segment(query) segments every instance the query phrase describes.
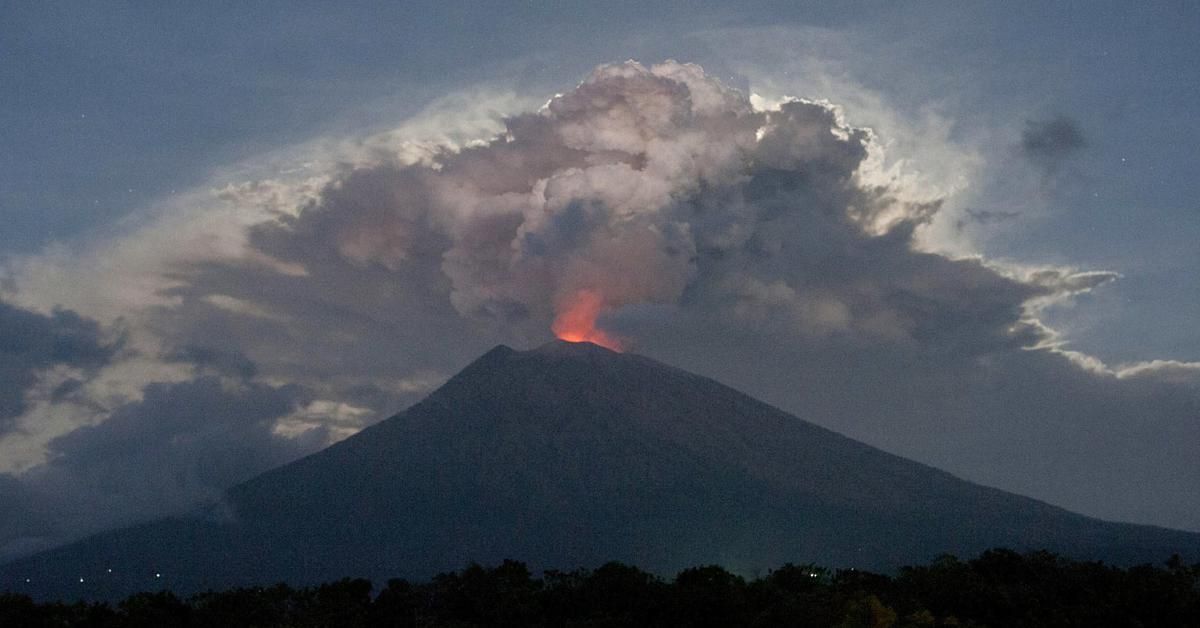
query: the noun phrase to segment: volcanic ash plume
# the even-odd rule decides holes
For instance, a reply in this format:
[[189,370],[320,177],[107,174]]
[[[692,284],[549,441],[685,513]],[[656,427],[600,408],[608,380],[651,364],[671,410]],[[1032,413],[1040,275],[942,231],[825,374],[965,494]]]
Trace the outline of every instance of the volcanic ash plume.
[[[503,135],[464,149],[447,149],[416,165],[391,164],[356,170],[326,189],[320,201],[286,224],[260,226],[255,242],[270,255],[307,265],[324,248],[351,265],[381,267],[406,281],[445,287],[449,301],[462,316],[528,335],[550,327],[562,338],[586,339],[618,347],[613,332],[597,328],[598,321],[611,321],[631,304],[680,304],[688,294],[715,299],[713,307],[736,310],[751,275],[756,286],[788,281],[800,302],[795,312],[851,311],[825,288],[808,291],[793,285],[809,280],[793,270],[810,251],[837,245],[836,240],[884,233],[907,220],[927,219],[930,209],[905,206],[886,190],[862,188],[855,177],[872,144],[869,132],[846,126],[830,105],[795,100],[769,111],[754,110],[745,94],[725,87],[694,65],[669,62],[649,67],[629,62],[600,67],[573,91],[554,98],[539,111],[507,118]],[[827,322],[798,320],[819,327]]]
[[619,340],[597,327],[597,320],[605,306],[600,293],[592,290],[582,290],[577,292],[560,307],[552,325],[552,330],[559,339],[571,342],[591,342],[617,351],[621,350],[621,344]]

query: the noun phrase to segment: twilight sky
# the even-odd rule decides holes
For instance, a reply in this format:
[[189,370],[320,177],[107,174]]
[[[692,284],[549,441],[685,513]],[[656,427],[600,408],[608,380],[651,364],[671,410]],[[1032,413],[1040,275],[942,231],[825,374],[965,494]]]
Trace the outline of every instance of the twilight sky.
[[571,4],[410,3],[330,11],[317,3],[165,5],[0,2],[0,480],[0,557],[30,551],[97,529],[192,508],[231,484],[316,449],[403,409],[497,342],[527,349],[551,338],[551,325],[595,313],[602,333],[628,348],[717,379],[836,431],[971,479],[1105,518],[1200,530],[1200,158],[1199,6],[1190,3],[820,4]]

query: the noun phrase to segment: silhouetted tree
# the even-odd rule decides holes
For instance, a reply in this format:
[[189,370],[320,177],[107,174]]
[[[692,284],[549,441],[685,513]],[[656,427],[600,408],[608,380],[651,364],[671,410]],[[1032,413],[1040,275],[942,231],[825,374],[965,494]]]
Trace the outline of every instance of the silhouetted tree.
[[422,591],[404,579],[391,579],[375,599],[369,612],[368,625],[376,627],[414,628],[425,624],[427,610]]
[[1025,554],[995,549],[966,562],[944,555],[928,565],[904,568],[895,577],[853,570],[833,572],[811,565],[786,565],[750,582],[715,565],[685,569],[670,583],[631,566],[611,562],[593,571],[549,572],[536,579],[522,562],[508,561],[491,568],[475,565],[419,583],[392,579],[373,600],[369,580],[348,579],[296,590],[284,584],[201,593],[183,601],[170,592],[135,594],[113,607],[103,603],[39,603],[25,595],[0,594],[0,628],[145,626],[247,628],[386,626],[400,628],[466,626],[591,628],[697,626],[896,628],[1063,627],[1200,627],[1200,565],[1189,566],[1176,556],[1161,566],[1145,565],[1122,569],[1100,563],[1073,561],[1043,551]]
[[731,574],[720,566],[711,565],[683,570],[676,577],[673,588],[674,605],[673,614],[679,625],[686,626],[707,627],[743,625],[747,623],[745,608],[745,582],[741,577]]
[[269,587],[242,588],[221,592],[206,592],[193,597],[191,603],[196,612],[194,616],[198,624],[204,626],[245,626],[268,627],[289,625],[293,614],[293,603],[294,591],[284,583]]

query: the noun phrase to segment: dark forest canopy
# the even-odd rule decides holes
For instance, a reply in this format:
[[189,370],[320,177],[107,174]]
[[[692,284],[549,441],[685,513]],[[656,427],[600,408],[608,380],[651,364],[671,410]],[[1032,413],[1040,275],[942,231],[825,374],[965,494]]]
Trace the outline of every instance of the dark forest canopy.
[[593,570],[547,572],[536,578],[522,562],[506,561],[494,568],[475,565],[419,583],[393,578],[378,593],[366,579],[347,579],[297,590],[285,584],[202,593],[183,600],[169,591],[139,593],[116,603],[37,603],[22,594],[0,594],[0,626],[225,626],[399,626],[690,626],[909,627],[1200,626],[1200,564],[1186,566],[1176,556],[1161,566],[1144,565],[1123,569],[1101,563],[1072,561],[1047,552],[1022,554],[996,549],[965,562],[949,555],[923,566],[903,568],[894,577],[856,570],[832,571],[812,565],[786,565],[749,581],[716,565],[684,569],[670,582],[623,563],[610,563]]

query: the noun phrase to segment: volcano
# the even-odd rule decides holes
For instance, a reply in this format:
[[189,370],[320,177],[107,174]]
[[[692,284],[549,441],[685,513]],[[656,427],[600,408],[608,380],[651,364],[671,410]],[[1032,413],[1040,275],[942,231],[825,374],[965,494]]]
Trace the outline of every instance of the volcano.
[[744,574],[760,573],[788,562],[885,570],[930,560],[943,552],[969,556],[989,548],[1046,549],[1073,557],[1122,563],[1159,562],[1176,553],[1200,561],[1200,534],[1089,519],[1042,502],[964,481],[947,473],[870,447],[764,404],[716,382],[634,354],[617,353],[593,344],[557,341],[527,352],[500,346],[486,353],[418,404],[320,452],[271,471],[230,489],[222,502],[196,513],[105,533],[0,566],[0,589],[61,598],[115,597],[139,590],[169,588],[181,592],[283,581],[303,585],[347,576],[424,578],[476,562],[487,564],[514,557],[535,569],[593,567],[615,559],[667,576],[685,567],[714,563]]

